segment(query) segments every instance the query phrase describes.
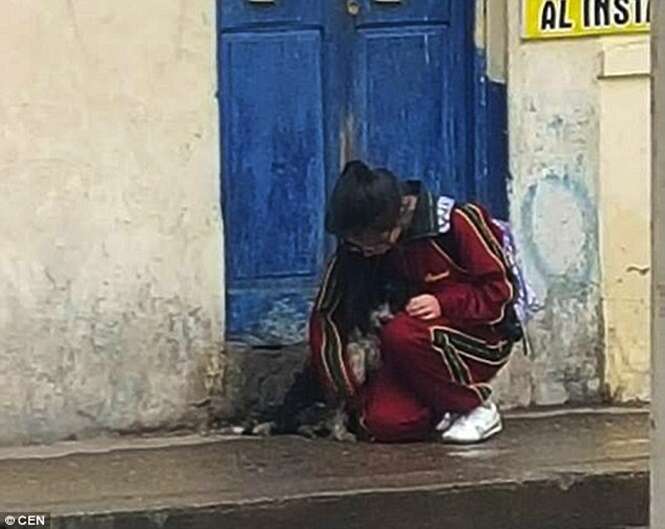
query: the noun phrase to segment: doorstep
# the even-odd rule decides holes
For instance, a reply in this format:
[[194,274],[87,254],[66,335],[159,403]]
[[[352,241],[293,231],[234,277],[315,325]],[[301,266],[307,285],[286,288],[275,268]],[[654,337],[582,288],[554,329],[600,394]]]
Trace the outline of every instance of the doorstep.
[[93,440],[45,446],[0,449],[0,510],[5,511],[45,511],[53,513],[53,527],[80,528],[209,528],[296,529],[301,528],[490,529],[586,529],[648,525],[649,479],[648,411],[641,409],[622,408],[523,412],[506,416],[504,433],[484,444],[470,447],[445,446],[434,442],[397,445],[356,443],[350,444],[288,436],[261,438],[215,435]]

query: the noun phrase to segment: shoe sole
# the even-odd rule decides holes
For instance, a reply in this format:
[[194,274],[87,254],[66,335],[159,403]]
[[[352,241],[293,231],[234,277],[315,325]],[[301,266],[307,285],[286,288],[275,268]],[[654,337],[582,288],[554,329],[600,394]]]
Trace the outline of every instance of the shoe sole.
[[467,444],[477,444],[488,440],[499,433],[503,430],[503,426],[500,420],[492,426],[482,437],[476,440],[469,440],[447,439],[442,439],[443,443],[448,444],[456,444],[460,445]]

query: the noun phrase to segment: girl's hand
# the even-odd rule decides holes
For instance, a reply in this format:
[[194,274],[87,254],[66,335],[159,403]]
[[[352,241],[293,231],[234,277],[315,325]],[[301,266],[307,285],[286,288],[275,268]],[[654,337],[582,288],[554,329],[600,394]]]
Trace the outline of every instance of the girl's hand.
[[441,309],[438,301],[433,295],[425,294],[412,298],[406,306],[406,311],[410,316],[419,318],[425,320],[435,319],[441,316]]

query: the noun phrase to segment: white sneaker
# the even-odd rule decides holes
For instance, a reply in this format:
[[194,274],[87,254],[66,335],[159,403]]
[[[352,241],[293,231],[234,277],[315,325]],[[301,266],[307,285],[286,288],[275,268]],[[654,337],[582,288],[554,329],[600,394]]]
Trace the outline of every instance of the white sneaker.
[[443,432],[447,431],[460,416],[461,415],[451,412],[445,412],[441,420],[435,428],[436,431]]
[[464,444],[476,443],[487,439],[499,433],[502,429],[502,423],[500,415],[496,405],[490,401],[479,406],[466,415],[462,416],[453,423],[442,435],[442,440],[447,443]]

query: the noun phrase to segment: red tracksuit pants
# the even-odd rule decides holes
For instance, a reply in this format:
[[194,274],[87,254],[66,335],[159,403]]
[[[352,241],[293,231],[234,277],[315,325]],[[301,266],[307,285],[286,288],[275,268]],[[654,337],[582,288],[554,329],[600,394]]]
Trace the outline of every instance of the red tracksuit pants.
[[409,316],[403,311],[383,327],[381,338],[383,365],[381,369],[370,374],[366,383],[361,390],[362,423],[376,442],[398,442],[424,440],[432,434],[434,426],[441,420],[445,412],[465,413],[478,406],[490,396],[491,390],[487,383],[495,376],[501,366],[478,361],[456,353],[454,349],[445,350],[434,341],[435,328],[452,328],[451,324],[444,318],[427,321]]

